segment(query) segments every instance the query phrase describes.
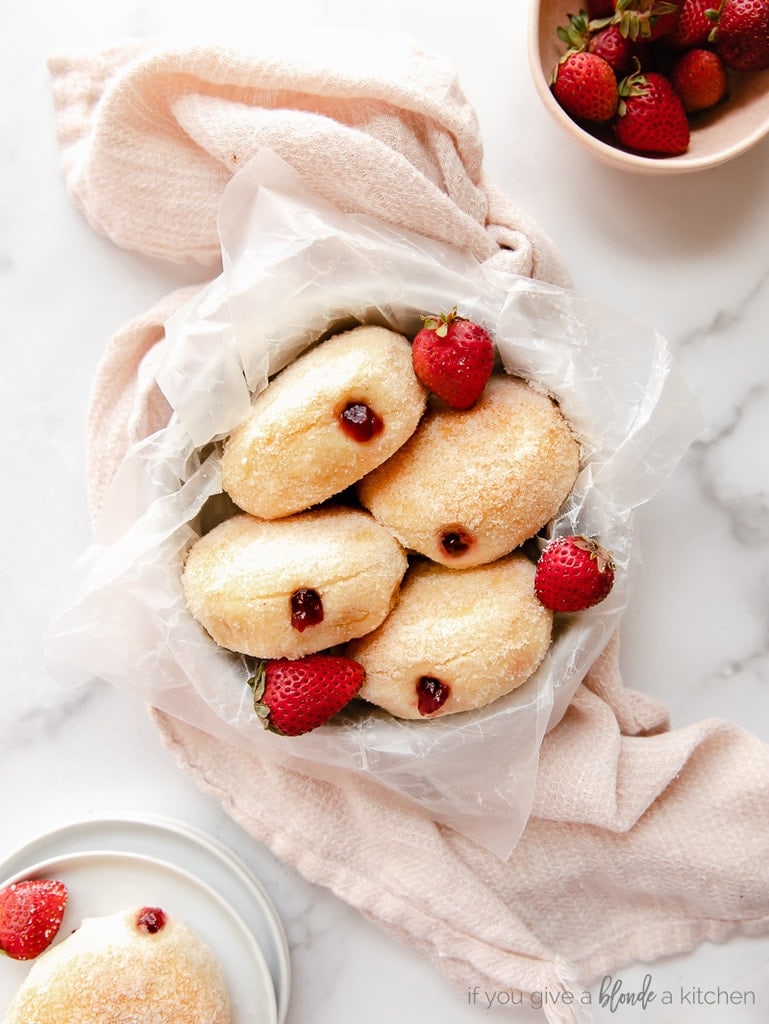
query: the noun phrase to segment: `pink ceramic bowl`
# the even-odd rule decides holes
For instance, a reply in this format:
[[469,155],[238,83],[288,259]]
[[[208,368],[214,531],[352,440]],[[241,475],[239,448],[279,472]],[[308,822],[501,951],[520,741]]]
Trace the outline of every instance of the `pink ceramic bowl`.
[[629,152],[614,144],[607,132],[603,138],[580,126],[569,117],[552,95],[549,84],[552,71],[566,47],[556,35],[557,26],[568,24],[568,14],[578,12],[580,5],[572,0],[531,0],[529,35],[529,59],[534,82],[538,92],[551,115],[575,141],[603,162],[619,169],[642,174],[680,174],[717,166],[748,150],[769,133],[769,71],[735,75],[728,99],[720,105],[691,119],[691,141],[687,153],[675,157],[653,157]]

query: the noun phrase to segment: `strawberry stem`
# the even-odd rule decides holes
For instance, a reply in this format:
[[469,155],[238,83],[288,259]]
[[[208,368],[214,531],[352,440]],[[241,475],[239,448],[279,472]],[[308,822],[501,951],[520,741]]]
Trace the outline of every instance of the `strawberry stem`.
[[266,686],[266,676],[267,662],[261,659],[257,664],[254,674],[248,679],[247,684],[253,691],[253,701],[254,711],[265,729],[269,729],[270,725],[269,721],[270,711],[269,707],[262,701]]
[[565,26],[557,26],[556,31],[558,38],[568,46],[572,52],[581,52],[588,48],[590,37],[590,24],[585,10],[576,15],[568,14],[569,24]]
[[581,550],[588,552],[591,559],[596,561],[600,572],[604,573],[608,569],[613,572],[617,568],[612,556],[596,539],[583,535],[578,535],[573,542],[575,547]]
[[454,319],[458,319],[457,306],[454,306],[451,311],[447,313],[443,312],[437,317],[431,314],[422,316],[423,325],[426,329],[435,331],[437,336],[443,338],[447,335],[450,325]]
[[610,20],[618,25],[620,33],[625,37],[634,40],[648,40],[652,35],[652,30],[657,21],[666,15],[675,13],[678,9],[678,5],[668,0],[637,0],[617,0],[614,17]]
[[619,98],[618,111],[619,117],[624,116],[626,109],[626,99],[645,95],[649,88],[649,84],[647,79],[641,69],[641,64],[637,57],[633,57],[636,70],[629,74],[618,83],[618,94]]

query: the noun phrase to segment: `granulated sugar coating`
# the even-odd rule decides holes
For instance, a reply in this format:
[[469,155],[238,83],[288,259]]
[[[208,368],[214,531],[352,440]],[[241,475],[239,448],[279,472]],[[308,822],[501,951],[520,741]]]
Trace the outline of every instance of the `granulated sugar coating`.
[[426,392],[413,373],[410,345],[404,336],[384,328],[368,325],[338,334],[306,352],[283,370],[255,400],[249,418],[233,431],[226,443],[222,460],[223,488],[241,509],[261,519],[282,518],[324,501],[346,488],[391,456],[414,432],[425,409]]
[[[260,521],[248,515],[236,515],[217,526],[191,547],[183,575],[184,594],[191,612],[221,647],[261,658],[298,658],[342,643],[373,630],[383,621],[396,599],[398,587],[407,567],[406,555],[392,535],[365,511],[341,507],[325,507],[275,521]],[[296,596],[309,590],[317,597],[316,623],[307,629],[296,617]]]
[[[475,567],[459,572],[428,562],[415,565],[406,577],[397,606],[379,629],[348,646],[348,655],[365,667],[367,677],[359,696],[400,718],[417,719],[481,708],[521,685],[538,667],[550,644],[552,615],[537,599],[534,590],[535,567],[523,554],[515,554],[489,565]],[[433,700],[426,700],[425,688]]]
[[453,569],[488,563],[511,552],[543,527],[556,514],[573,487],[579,468],[580,448],[555,402],[520,379],[498,375],[490,379],[478,403],[464,412],[438,407],[429,408],[415,434],[385,463],[366,476],[357,486],[360,500],[382,524],[389,528],[404,546]]
[[210,950],[184,923],[166,913],[162,926],[155,932],[137,926],[140,908],[109,916],[88,918],[65,940],[52,947],[35,962],[8,1010],[5,1024],[231,1024],[230,1004],[221,968]]

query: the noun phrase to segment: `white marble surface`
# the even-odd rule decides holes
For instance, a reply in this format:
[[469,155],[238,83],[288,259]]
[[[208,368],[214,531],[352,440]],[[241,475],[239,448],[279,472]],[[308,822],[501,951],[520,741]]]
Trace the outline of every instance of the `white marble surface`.
[[[455,63],[484,130],[487,172],[558,241],[580,290],[646,320],[667,336],[701,405],[708,427],[675,476],[637,517],[646,567],[625,618],[622,660],[626,683],[667,701],[676,726],[710,715],[730,717],[769,740],[769,350],[769,139],[728,166],[687,178],[641,179],[602,167],[564,138],[542,109],[529,79],[525,44],[527,13],[525,0],[481,0],[476,6],[433,0],[286,0],[279,5],[197,0],[35,3],[4,5],[0,15],[1,130],[0,275],[4,367],[0,377],[0,404],[4,428],[3,662],[0,725],[3,782],[0,810],[0,857],[39,832],[81,817],[145,813],[173,816],[222,837],[259,873],[281,912],[292,949],[294,981],[288,1024],[350,1024],[355,1021],[471,1024],[490,1015],[450,988],[433,966],[385,935],[332,895],[313,887],[242,833],[212,798],[202,795],[162,749],[142,705],[105,685],[50,697],[39,648],[60,582],[90,537],[84,490],[84,427],[91,378],[107,338],[174,286],[201,277],[121,251],[93,233],[69,200],[59,171],[45,59],[54,50],[98,47],[135,35],[214,32],[246,43],[266,30],[290,30],[294,24],[401,28]],[[764,1000],[760,1011],[641,1008],[593,1012],[596,1021],[752,1024],[769,1016],[769,949],[766,942],[739,940],[652,966],[656,987],[742,981]],[[523,1023],[541,1019],[532,1011],[504,1011],[504,1017]],[[632,968],[621,976],[636,986],[647,968]]]

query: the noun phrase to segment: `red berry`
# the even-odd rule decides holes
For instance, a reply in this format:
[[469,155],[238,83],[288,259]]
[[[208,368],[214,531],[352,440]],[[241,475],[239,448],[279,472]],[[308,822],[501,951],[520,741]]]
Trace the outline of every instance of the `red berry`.
[[688,149],[690,134],[686,113],[680,98],[667,77],[657,72],[635,73],[624,79],[619,86],[620,102],[617,116],[613,123],[614,136],[624,147],[641,152],[667,156],[680,155]]
[[723,0],[715,29],[715,49],[728,67],[741,71],[760,71],[769,68],[769,0]]
[[616,112],[618,100],[616,76],[610,64],[602,57],[592,53],[569,51],[561,60],[555,69],[551,87],[554,96],[566,112],[572,117],[601,123],[610,120]]
[[714,52],[703,49],[691,49],[682,54],[671,70],[671,81],[681,99],[685,109],[689,114],[708,109],[715,105],[726,95],[728,84],[727,71],[720,57]]
[[592,607],[605,599],[613,587],[615,568],[613,557],[591,538],[577,535],[557,539],[547,546],[540,557],[535,573],[535,588],[538,598],[545,607],[556,612],[576,612]]
[[68,897],[68,889],[62,881],[48,879],[33,879],[13,883],[0,891],[0,951],[17,960],[33,960],[51,944],[60,927]]
[[455,307],[450,313],[424,319],[425,326],[415,336],[412,346],[412,361],[415,374],[424,386],[453,409],[466,409],[471,407],[481,395],[493,368],[494,350],[492,339],[483,327],[458,315]]
[[285,736],[298,736],[317,728],[331,718],[356,696],[366,678],[363,666],[351,659],[336,655],[314,654],[300,659],[276,659],[260,663],[256,673],[249,682],[254,691],[254,707],[265,728]]
[[610,25],[592,34],[588,46],[589,51],[603,58],[610,65],[616,76],[621,76],[627,73],[632,67],[632,61],[635,51],[635,44],[621,33],[617,25]]
[[673,29],[665,35],[665,44],[673,48],[683,50],[705,46],[715,23],[707,13],[714,8],[714,0],[682,0]]

